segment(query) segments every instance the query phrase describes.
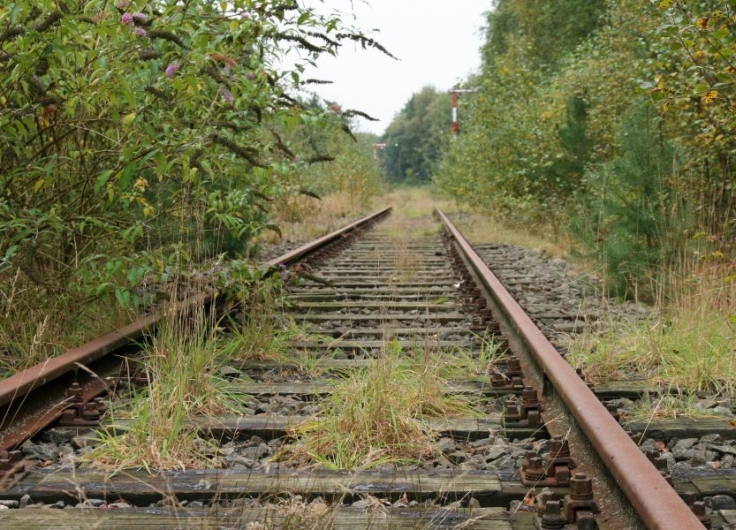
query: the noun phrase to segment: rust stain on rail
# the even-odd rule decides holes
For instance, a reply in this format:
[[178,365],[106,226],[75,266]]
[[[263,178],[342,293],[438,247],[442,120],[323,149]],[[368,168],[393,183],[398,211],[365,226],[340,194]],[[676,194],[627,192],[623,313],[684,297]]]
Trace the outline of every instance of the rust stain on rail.
[[610,414],[605,407],[557,351],[460,233],[443,213],[437,209],[437,214],[458,245],[496,305],[523,341],[572,414],[606,466],[647,527],[652,529],[689,530],[702,527],[700,521]]

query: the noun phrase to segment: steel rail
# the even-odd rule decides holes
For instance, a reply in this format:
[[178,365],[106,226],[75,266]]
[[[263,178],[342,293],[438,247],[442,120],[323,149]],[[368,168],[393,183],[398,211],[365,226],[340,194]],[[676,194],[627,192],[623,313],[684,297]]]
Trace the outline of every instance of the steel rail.
[[698,518],[625,432],[600,401],[556,350],[462,235],[438,208],[436,213],[453,238],[481,283],[480,287],[489,297],[496,318],[502,320],[523,342],[548,379],[553,383],[556,391],[643,522],[649,529],[690,530],[704,527]]
[[[0,449],[11,450],[49,424],[59,418],[62,412],[58,405],[50,405],[43,395],[33,411],[20,411],[24,403],[33,401],[27,396],[41,393],[44,386],[71,375],[81,366],[85,366],[141,340],[161,323],[164,317],[162,311],[138,319],[124,327],[11,376],[0,381]],[[283,265],[288,266],[311,256],[335,243],[342,241],[390,213],[390,206],[360,219],[268,262],[264,266],[269,269]],[[213,293],[206,293],[181,301],[177,310],[186,310],[202,303],[207,304],[213,303],[217,296]],[[104,385],[98,387],[104,392]]]
[[387,207],[331,233],[317,239],[268,262],[267,265],[271,267],[276,267],[281,264],[286,265],[300,259],[306,258],[311,254],[327,245],[347,236],[357,229],[363,228],[372,223],[379,220],[390,213],[393,208]]

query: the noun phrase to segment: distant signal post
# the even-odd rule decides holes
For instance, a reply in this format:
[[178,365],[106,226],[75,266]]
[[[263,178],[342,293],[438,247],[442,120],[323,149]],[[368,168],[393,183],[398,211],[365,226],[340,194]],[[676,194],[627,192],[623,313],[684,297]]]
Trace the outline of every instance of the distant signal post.
[[475,93],[477,89],[470,88],[466,89],[457,88],[448,90],[448,92],[452,94],[452,125],[453,137],[457,137],[458,133],[458,124],[457,103],[459,94],[470,93]]
[[377,144],[373,144],[374,152],[374,160],[377,160],[377,152],[380,150],[385,148],[387,144],[383,143],[375,143]]

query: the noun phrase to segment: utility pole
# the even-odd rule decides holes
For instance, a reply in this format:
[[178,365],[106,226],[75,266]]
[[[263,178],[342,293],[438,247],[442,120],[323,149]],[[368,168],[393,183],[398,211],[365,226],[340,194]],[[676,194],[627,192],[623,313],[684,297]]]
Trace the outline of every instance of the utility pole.
[[474,88],[463,89],[459,88],[454,88],[447,91],[452,94],[452,124],[453,138],[456,138],[458,134],[458,124],[457,107],[458,95],[466,93],[474,93],[478,90]]
[[377,143],[373,145],[374,152],[373,156],[374,160],[377,160],[377,152],[380,150],[384,149],[387,145],[384,143]]

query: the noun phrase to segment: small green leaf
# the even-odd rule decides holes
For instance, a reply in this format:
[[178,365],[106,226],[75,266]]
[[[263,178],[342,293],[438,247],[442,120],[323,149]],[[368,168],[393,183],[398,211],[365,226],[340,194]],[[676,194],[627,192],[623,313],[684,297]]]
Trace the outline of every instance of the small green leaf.
[[9,260],[12,255],[15,254],[18,249],[18,245],[13,245],[7,248],[5,255],[4,260]]
[[98,176],[94,188],[95,195],[99,193],[107,183],[113,174],[115,170],[106,170]]
[[136,164],[130,163],[124,167],[119,180],[119,184],[121,189],[128,189],[130,186],[134,175],[136,171]]
[[115,294],[116,299],[120,305],[124,306],[128,306],[130,302],[131,295],[129,291],[121,289],[116,289]]

